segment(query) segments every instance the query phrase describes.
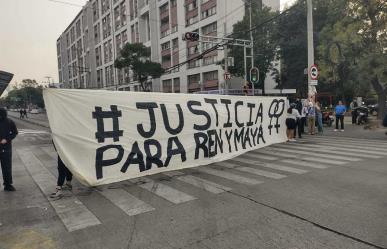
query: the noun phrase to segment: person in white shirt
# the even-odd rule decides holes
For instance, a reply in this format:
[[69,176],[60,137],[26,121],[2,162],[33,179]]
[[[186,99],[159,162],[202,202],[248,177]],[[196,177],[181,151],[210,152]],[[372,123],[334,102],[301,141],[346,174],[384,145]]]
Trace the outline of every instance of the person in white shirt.
[[288,108],[287,113],[286,125],[287,127],[287,136],[288,140],[286,141],[296,141],[294,138],[294,132],[296,128],[297,122],[297,118],[300,118],[301,116],[300,114],[293,104]]

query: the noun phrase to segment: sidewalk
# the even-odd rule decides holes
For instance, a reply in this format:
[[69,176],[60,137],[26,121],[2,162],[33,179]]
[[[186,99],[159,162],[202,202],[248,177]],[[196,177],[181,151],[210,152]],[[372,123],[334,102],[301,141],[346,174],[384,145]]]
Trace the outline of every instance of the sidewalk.
[[32,124],[48,128],[50,128],[47,116],[45,113],[37,114],[32,114],[28,113],[28,118],[20,119],[20,115],[19,112],[12,111],[8,111],[8,116],[12,118],[18,119]]

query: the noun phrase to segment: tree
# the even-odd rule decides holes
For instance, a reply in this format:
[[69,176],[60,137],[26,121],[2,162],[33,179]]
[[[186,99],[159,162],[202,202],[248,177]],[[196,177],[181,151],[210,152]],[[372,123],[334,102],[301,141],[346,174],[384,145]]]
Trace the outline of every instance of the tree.
[[[260,82],[257,84],[262,86],[268,72],[274,67],[273,62],[275,60],[278,47],[278,43],[275,38],[277,26],[274,21],[266,22],[278,14],[278,12],[271,11],[271,9],[267,7],[259,8],[253,6],[252,11],[252,26],[264,23],[266,23],[253,29],[254,51],[254,64],[260,71]],[[232,46],[230,52],[229,56],[234,58],[234,66],[229,68],[230,73],[237,76],[244,77],[245,72],[244,69],[244,52],[243,47],[237,46]],[[250,30],[250,21],[248,12],[247,11],[243,19],[243,20],[237,23],[233,27],[233,32],[231,36],[234,38],[250,40],[250,33],[246,31]],[[249,72],[251,65],[250,58],[247,58],[247,72]]]
[[128,68],[132,70],[135,77],[139,82],[143,91],[150,91],[151,89],[149,84],[147,84],[148,80],[151,78],[155,79],[160,77],[164,73],[164,69],[161,67],[160,63],[152,62],[150,59],[151,52],[150,48],[146,47],[142,43],[137,43],[131,44],[127,43],[120,52],[120,56],[114,61],[114,66],[119,69]]
[[370,82],[378,96],[379,111],[378,112],[378,118],[382,119],[386,111],[385,108],[387,96],[387,13],[387,5],[385,0],[350,0],[348,4],[348,14],[360,25],[356,31],[356,33],[362,38],[362,50],[360,54],[361,58],[358,65],[362,73],[360,79]]
[[42,108],[44,107],[43,92],[43,87],[38,85],[38,83],[34,80],[26,79],[22,81],[22,84],[20,88],[18,88],[14,89],[9,92],[5,100],[8,106],[21,107],[25,108],[26,107],[31,104]]
[[378,118],[380,119],[384,116],[387,91],[387,71],[386,67],[387,61],[387,34],[386,30],[387,24],[387,6],[384,0],[352,0],[345,1],[345,5],[341,7],[343,14],[337,19],[333,25],[324,27],[321,33],[321,42],[318,48],[320,56],[320,63],[323,70],[323,77],[328,81],[335,81],[340,89],[342,94],[349,93],[353,96],[360,94],[364,95],[369,89],[368,85],[372,85],[378,97],[379,109]]

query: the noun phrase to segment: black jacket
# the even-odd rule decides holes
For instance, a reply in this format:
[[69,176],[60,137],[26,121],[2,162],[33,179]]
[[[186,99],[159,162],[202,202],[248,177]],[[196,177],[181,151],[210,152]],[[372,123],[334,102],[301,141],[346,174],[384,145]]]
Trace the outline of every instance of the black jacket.
[[4,108],[0,108],[0,141],[6,138],[7,142],[6,144],[1,144],[0,142],[0,152],[2,152],[12,150],[12,141],[16,136],[18,133],[15,123],[11,120],[7,118],[7,112]]

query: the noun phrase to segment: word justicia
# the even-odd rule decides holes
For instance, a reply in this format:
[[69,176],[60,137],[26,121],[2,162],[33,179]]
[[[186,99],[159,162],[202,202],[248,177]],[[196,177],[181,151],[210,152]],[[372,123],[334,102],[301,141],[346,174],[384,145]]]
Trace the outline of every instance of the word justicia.
[[[254,148],[261,144],[265,144],[269,136],[273,134],[278,134],[281,126],[279,119],[284,114],[285,104],[284,99],[270,99],[270,103],[257,102],[250,100],[234,100],[226,98],[203,98],[203,100],[187,100],[182,103],[167,104],[155,101],[145,102],[135,102],[135,112],[140,113],[147,118],[140,120],[136,120],[136,124],[130,130],[131,138],[135,132],[137,138],[132,144],[120,144],[120,138],[128,136],[129,131],[121,130],[119,125],[132,117],[133,108],[128,112],[124,112],[115,105],[111,105],[110,110],[97,106],[91,115],[97,122],[95,138],[102,146],[96,149],[95,160],[96,178],[101,180],[104,176],[103,172],[105,167],[115,167],[124,174],[129,168],[134,166],[141,172],[170,166],[171,162],[177,160],[181,164],[188,164],[196,160],[202,160],[221,157],[225,154],[236,153]],[[112,121],[112,130],[106,130],[104,120]],[[110,140],[114,143],[107,144]]]

